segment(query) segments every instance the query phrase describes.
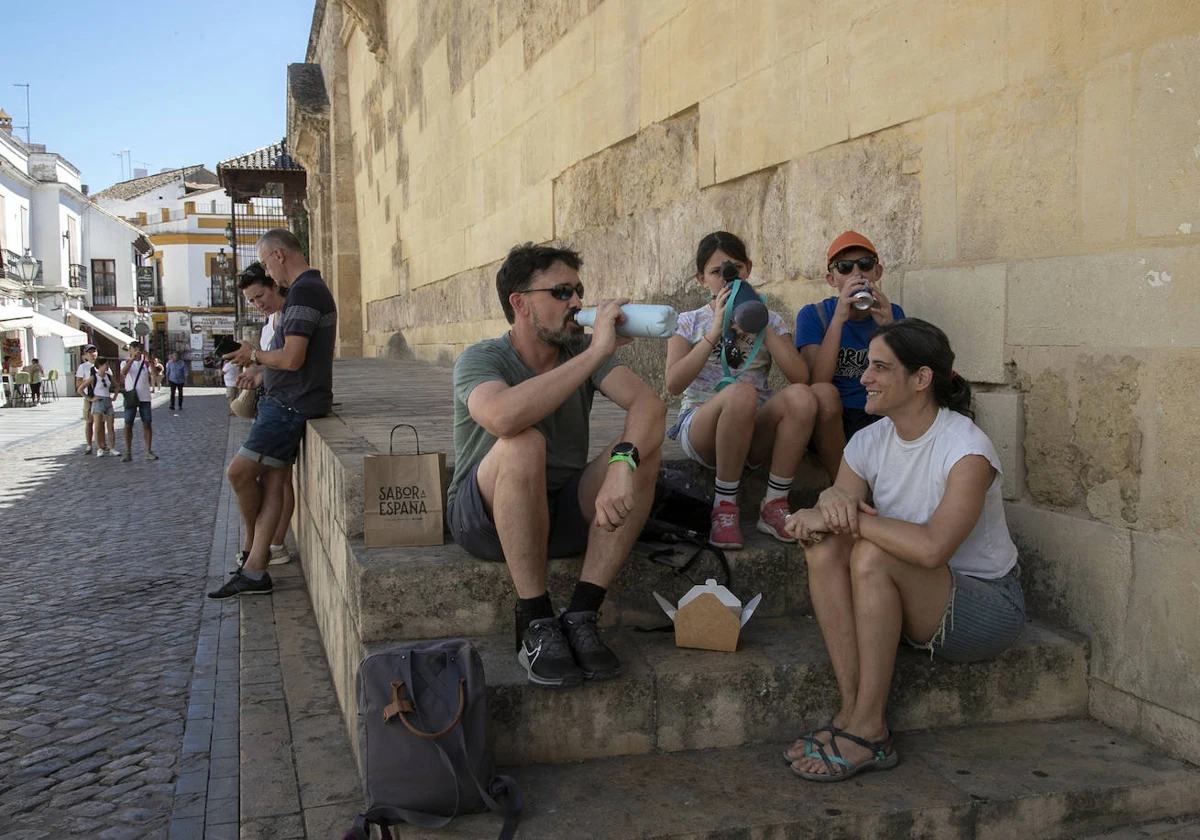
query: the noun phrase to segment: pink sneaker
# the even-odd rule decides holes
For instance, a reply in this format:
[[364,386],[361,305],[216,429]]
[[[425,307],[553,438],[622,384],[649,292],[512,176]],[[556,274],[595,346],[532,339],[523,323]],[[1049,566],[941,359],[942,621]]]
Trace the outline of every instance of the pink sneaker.
[[757,525],[757,530],[768,535],[781,542],[788,543],[795,543],[796,539],[788,534],[785,528],[786,518],[790,512],[788,506],[788,501],[786,497],[781,497],[770,502],[764,503],[760,510],[760,515]]
[[744,544],[744,539],[739,527],[740,512],[737,505],[727,502],[721,502],[713,508],[711,516],[711,527],[709,539],[710,544],[723,549],[741,549]]

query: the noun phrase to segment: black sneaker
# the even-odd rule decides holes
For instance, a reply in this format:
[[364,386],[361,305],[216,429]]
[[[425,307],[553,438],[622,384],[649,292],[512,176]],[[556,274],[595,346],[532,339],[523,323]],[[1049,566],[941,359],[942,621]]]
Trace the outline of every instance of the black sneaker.
[[568,687],[581,683],[584,676],[576,664],[559,622],[553,618],[542,618],[529,623],[524,634],[521,648],[518,654],[518,661],[527,672],[529,681],[536,685],[551,687]]
[[207,594],[208,599],[221,600],[243,595],[258,594],[270,594],[273,590],[273,585],[269,574],[264,572],[262,579],[256,581],[243,574],[240,569],[233,573],[228,581],[218,589]]
[[562,628],[577,664],[586,679],[599,680],[611,678],[621,673],[621,666],[615,654],[601,637],[601,633],[597,625],[598,613],[593,611],[581,611],[572,613],[563,613],[560,618]]

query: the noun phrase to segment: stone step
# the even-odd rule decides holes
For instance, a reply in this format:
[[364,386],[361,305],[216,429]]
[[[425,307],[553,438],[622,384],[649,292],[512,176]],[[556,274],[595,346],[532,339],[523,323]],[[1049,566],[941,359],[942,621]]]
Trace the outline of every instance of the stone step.
[[[394,638],[417,639],[459,636],[474,637],[513,633],[515,593],[506,565],[473,558],[457,545],[423,548],[367,549],[354,540],[347,561],[358,574],[347,574],[349,601],[357,610],[358,633],[365,644]],[[810,611],[807,572],[800,550],[750,529],[745,549],[727,552],[735,593],[745,601],[760,593],[764,596],[755,616],[765,617],[800,614]],[[716,576],[720,566],[709,555],[686,579],[667,568],[635,554],[629,558],[610,590],[601,618],[605,626],[655,625],[668,620],[652,596],[656,591],[672,602],[707,576]],[[582,568],[582,557],[550,560],[548,586],[555,604],[565,607]],[[697,549],[682,544],[679,549],[685,559]]]
[[[844,783],[818,784],[793,776],[780,756],[783,742],[661,755],[631,756],[512,768],[527,801],[517,834],[523,840],[553,840],[585,836],[596,840],[774,838],[925,838],[976,840],[1042,840],[1080,836],[1142,821],[1163,820],[1194,812],[1200,793],[1200,769],[1169,758],[1130,737],[1090,720],[1064,720],[1047,723],[1019,723],[898,733],[895,743],[901,762],[892,771],[864,773]],[[493,838],[501,819],[489,813],[458,818],[437,835],[446,838]],[[426,829],[401,828],[400,838],[429,837]],[[561,738],[570,731],[558,721]]]
[[[799,618],[754,619],[745,626],[736,654],[676,648],[672,633],[640,633],[622,627],[606,635],[625,668],[618,678],[560,691],[532,686],[516,661],[512,634],[477,640],[488,681],[492,740],[495,760],[505,764],[551,763],[620,755],[675,752],[788,741],[813,722],[827,720],[838,705],[833,673],[815,620]],[[899,730],[1026,720],[1042,720],[1087,714],[1086,651],[1081,644],[1039,624],[1031,622],[1016,645],[995,661],[965,665],[938,660],[906,647],[898,656],[889,707],[889,722]]]

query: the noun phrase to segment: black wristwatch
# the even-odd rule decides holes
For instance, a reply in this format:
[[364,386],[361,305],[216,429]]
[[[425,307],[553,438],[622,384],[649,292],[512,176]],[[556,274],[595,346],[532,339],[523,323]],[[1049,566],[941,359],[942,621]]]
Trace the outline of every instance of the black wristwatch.
[[623,461],[629,464],[632,469],[636,470],[640,463],[640,459],[637,447],[629,441],[624,441],[616,444],[611,451],[610,455],[609,464],[619,461]]

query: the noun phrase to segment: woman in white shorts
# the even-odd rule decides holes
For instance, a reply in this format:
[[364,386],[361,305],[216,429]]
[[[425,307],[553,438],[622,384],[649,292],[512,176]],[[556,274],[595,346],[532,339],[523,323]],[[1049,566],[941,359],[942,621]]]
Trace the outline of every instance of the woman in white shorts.
[[789,529],[805,546],[812,600],[838,684],[842,707],[830,721],[792,744],[784,754],[794,772],[811,781],[841,781],[867,769],[889,769],[899,763],[886,721],[886,706],[899,640],[953,661],[966,662],[995,657],[1015,642],[1025,624],[1024,600],[1018,581],[1017,550],[1010,537],[1004,513],[1000,464],[991,440],[971,421],[969,384],[952,371],[954,355],[943,331],[917,318],[880,326],[869,344],[867,370],[860,379],[867,392],[866,411],[885,418],[855,434],[846,447],[835,485],[822,493],[815,508],[796,511],[789,518]]
[[[93,425],[93,437],[96,447],[96,457],[119,456],[120,452],[115,450],[115,415],[113,405],[113,397],[118,393],[108,359],[96,358],[90,377],[85,379],[77,390],[78,394],[88,401],[90,418]],[[110,445],[106,447],[105,428],[108,435],[107,440]]]

